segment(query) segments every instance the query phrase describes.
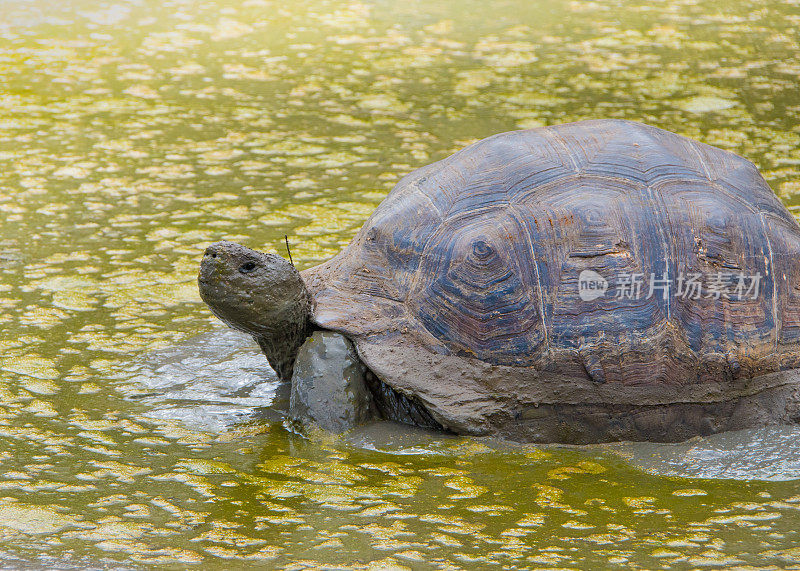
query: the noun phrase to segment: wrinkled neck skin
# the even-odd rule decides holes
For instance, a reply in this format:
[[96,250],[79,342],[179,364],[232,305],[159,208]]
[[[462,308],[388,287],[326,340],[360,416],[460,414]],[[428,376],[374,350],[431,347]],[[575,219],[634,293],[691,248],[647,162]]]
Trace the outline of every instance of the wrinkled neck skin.
[[200,295],[215,315],[231,327],[251,335],[257,342],[281,380],[290,380],[298,350],[312,330],[310,321],[311,309],[311,296],[299,273],[290,262],[277,255],[259,252],[231,242],[218,242],[208,247],[201,263],[198,279]]
[[[291,378],[296,357],[300,347],[312,332],[312,327],[309,319],[288,319],[282,322],[282,326],[264,330],[258,334],[252,334],[254,338],[267,358],[270,365],[275,371],[281,380],[288,382]],[[310,305],[306,299],[306,308]]]

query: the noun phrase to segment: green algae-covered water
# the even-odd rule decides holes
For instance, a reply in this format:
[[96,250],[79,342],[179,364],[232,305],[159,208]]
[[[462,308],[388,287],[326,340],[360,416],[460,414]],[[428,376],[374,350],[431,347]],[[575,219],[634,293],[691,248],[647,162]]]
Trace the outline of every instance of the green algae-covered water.
[[495,132],[610,116],[643,121],[743,154],[755,162],[790,210],[800,205],[800,6],[797,1],[454,1],[239,0],[101,1],[0,0],[0,568],[464,568],[800,568],[800,429],[769,428],[670,445],[627,444],[581,448],[526,446],[435,435],[387,424],[368,426],[344,437],[294,435],[284,422],[287,394],[250,341],[219,326],[198,298],[194,277],[204,246],[224,237],[261,249],[284,252],[283,235],[289,234],[294,260],[305,268],[336,254],[401,176]]

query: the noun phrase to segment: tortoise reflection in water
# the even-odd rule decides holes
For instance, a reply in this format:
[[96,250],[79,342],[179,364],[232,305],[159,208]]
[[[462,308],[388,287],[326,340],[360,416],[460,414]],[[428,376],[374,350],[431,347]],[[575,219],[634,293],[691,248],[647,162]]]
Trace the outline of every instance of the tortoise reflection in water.
[[749,160],[656,128],[626,121],[600,120],[498,134],[403,177],[340,255],[300,274],[283,258],[222,241],[207,248],[199,276],[201,296],[221,320],[254,336],[282,380],[293,378],[293,414],[338,431],[376,416],[467,434],[492,434],[520,441],[583,443],[624,439],[678,441],[697,435],[764,424],[795,422],[800,412],[800,228]]

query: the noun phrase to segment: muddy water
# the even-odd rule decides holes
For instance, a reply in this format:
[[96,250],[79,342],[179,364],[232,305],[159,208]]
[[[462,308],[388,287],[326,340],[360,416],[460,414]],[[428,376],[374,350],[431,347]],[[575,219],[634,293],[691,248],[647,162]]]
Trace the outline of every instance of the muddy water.
[[746,566],[771,569],[800,564],[800,453],[797,430],[763,429],[670,446],[622,445],[578,449],[513,446],[374,424],[343,438],[295,436],[283,423],[287,394],[247,339],[222,330],[200,302],[194,280],[203,246],[222,237],[282,253],[283,234],[289,234],[295,261],[307,268],[338,252],[401,175],[495,132],[588,118],[615,117],[645,121],[742,154],[755,161],[790,210],[800,205],[800,14],[797,2],[463,2],[231,1],[115,2],[0,1],[0,559],[9,567],[28,565],[232,568],[329,565],[470,568],[495,566],[675,568]]

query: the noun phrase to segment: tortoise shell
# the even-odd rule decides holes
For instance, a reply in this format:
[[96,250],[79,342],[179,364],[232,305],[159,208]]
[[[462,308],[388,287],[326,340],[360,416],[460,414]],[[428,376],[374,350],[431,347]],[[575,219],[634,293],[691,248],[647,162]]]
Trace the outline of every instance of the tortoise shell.
[[[786,381],[774,372],[796,368],[800,359],[800,228],[749,160],[654,127],[621,120],[597,120],[498,134],[404,176],[339,256],[302,274],[314,298],[315,324],[350,336],[370,369],[393,388],[420,399],[446,427],[478,433],[494,422],[521,422],[542,404],[632,406],[714,402],[754,393]],[[689,283],[701,284],[686,295]]]

